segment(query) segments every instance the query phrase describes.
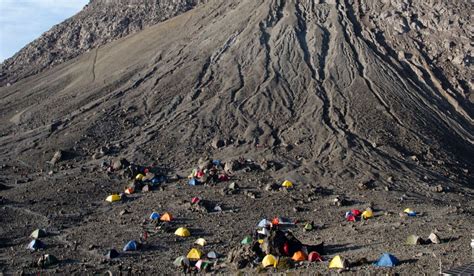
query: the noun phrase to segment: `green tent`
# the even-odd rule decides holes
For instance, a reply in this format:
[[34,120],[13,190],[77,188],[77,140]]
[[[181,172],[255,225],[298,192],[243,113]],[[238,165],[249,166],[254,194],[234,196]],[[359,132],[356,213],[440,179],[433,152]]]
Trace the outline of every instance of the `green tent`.
[[422,242],[420,237],[415,235],[409,235],[406,241],[407,246],[408,245],[418,245],[422,243],[420,242]]
[[189,259],[188,259],[184,256],[179,256],[178,259],[177,257],[173,263],[176,267],[189,267],[190,265]]
[[241,244],[246,245],[251,244],[252,242],[252,238],[250,236],[246,236],[241,242]]

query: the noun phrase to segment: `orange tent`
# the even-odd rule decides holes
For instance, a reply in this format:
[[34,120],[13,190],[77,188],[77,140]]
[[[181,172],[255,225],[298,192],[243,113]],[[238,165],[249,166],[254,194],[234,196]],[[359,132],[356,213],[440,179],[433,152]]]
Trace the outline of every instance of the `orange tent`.
[[307,259],[307,257],[305,253],[301,251],[297,251],[299,252],[295,252],[292,258],[293,261],[297,262],[306,261]]
[[171,214],[167,212],[165,213],[161,216],[160,220],[163,221],[169,222],[172,221],[173,218]]

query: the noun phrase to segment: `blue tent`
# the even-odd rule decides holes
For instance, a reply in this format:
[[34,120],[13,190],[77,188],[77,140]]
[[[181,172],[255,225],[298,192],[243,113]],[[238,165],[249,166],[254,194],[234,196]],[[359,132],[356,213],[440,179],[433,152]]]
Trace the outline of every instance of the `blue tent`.
[[262,219],[258,224],[257,227],[260,228],[264,228],[271,225],[271,222],[270,221],[266,219]]
[[384,253],[374,265],[380,267],[393,267],[399,264],[399,260],[394,256],[388,253]]
[[129,241],[124,247],[123,250],[124,252],[129,251],[136,251],[138,249],[138,245],[136,241],[132,240],[133,241]]
[[106,258],[109,259],[113,259],[119,257],[119,253],[114,249],[112,249],[108,251],[105,255]]
[[194,186],[199,185],[199,181],[197,179],[193,178],[189,180],[188,183],[189,185]]
[[160,175],[162,176],[154,177],[155,178],[151,179],[151,183],[154,185],[158,185],[167,181],[167,180],[166,176]]
[[35,251],[39,249],[45,248],[44,242],[43,244],[40,240],[35,239],[33,240],[29,243],[28,248],[29,249],[33,251]]
[[159,216],[161,215],[155,212],[154,212],[150,215],[150,219],[152,220],[156,220],[160,219],[161,216]]

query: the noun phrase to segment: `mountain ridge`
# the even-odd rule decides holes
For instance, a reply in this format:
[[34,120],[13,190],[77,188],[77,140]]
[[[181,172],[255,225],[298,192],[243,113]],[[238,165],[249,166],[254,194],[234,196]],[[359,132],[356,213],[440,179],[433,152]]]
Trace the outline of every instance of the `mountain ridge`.
[[2,62],[0,74],[0,86],[13,83],[24,78],[38,73],[76,57],[86,52],[120,38],[137,32],[148,26],[161,22],[190,9],[204,1],[200,0],[156,0],[152,1],[144,0],[118,0],[114,1],[100,0],[92,0],[78,14],[54,26],[34,41],[27,45],[12,57]]

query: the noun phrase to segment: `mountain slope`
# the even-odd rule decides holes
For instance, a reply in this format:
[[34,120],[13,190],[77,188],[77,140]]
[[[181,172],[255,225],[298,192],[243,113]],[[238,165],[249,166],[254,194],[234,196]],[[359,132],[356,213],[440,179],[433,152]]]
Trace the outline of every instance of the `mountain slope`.
[[[361,27],[354,19],[351,6],[344,3],[314,5],[303,1],[294,4],[285,2],[227,3],[217,2],[202,9],[93,51],[80,58],[22,82],[2,91],[3,118],[14,117],[13,121],[28,129],[56,120],[67,121],[68,128],[86,132],[92,127],[82,125],[83,118],[91,118],[105,125],[122,120],[121,116],[138,118],[138,122],[126,131],[141,132],[143,142],[155,141],[162,145],[162,131],[182,142],[174,147],[202,147],[215,137],[232,137],[246,144],[243,148],[262,146],[274,154],[287,155],[285,145],[296,145],[290,155],[301,159],[311,167],[316,162],[327,170],[348,170],[348,165],[361,168],[351,172],[356,174],[372,166],[400,167],[407,156],[415,155],[468,163],[472,155],[472,110],[456,104],[423,75],[413,74],[412,68],[382,53],[377,43],[362,35]],[[5,133],[17,139],[16,127],[11,126]],[[106,140],[120,140],[123,134],[114,133]],[[123,109],[135,112],[122,114]],[[142,145],[130,142],[135,148]]]

